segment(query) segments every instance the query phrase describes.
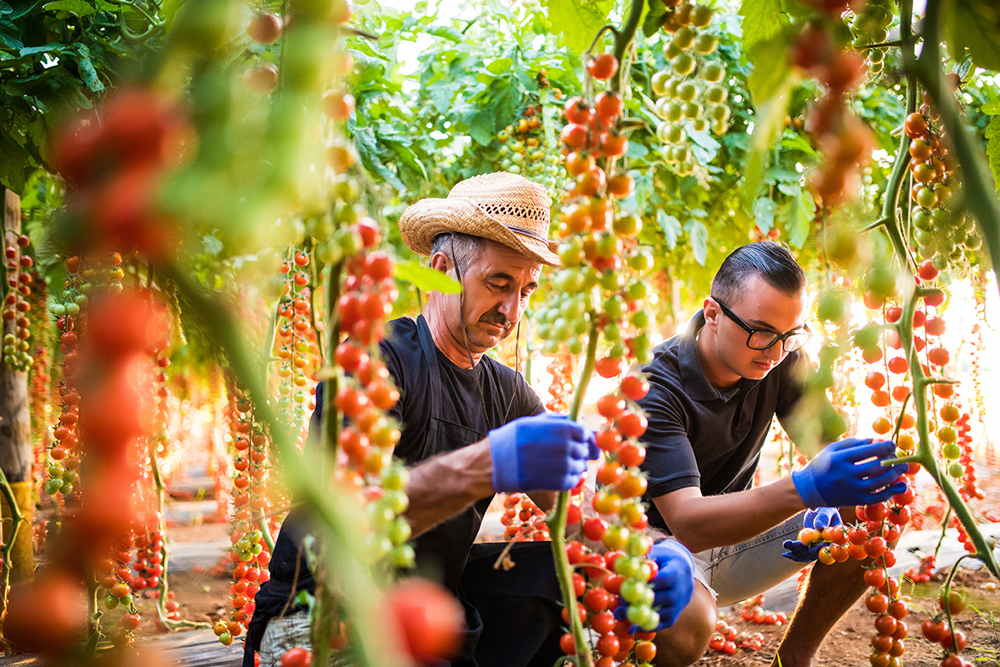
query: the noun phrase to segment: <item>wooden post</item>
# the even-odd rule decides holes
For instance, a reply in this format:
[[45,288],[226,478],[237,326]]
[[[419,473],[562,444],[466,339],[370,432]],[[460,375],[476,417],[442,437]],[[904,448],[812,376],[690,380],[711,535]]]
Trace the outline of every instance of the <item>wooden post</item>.
[[[33,544],[31,527],[34,505],[32,490],[32,449],[30,435],[30,415],[29,406],[28,373],[11,370],[6,363],[0,363],[0,466],[13,491],[22,514],[27,521],[19,530],[18,538],[11,551],[11,584],[30,580],[33,576]],[[3,193],[3,247],[17,247],[17,240],[20,234],[20,202],[17,194],[7,189],[0,188]],[[5,543],[13,530],[9,509],[5,500],[2,504],[3,528],[2,532]],[[14,322],[3,320],[3,334],[14,333]]]

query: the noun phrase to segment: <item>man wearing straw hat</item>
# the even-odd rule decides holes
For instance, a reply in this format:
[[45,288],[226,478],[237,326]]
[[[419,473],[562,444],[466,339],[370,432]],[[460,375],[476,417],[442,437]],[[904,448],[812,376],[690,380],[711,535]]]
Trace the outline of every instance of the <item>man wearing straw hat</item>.
[[[550,202],[543,187],[513,174],[494,172],[457,183],[446,199],[424,199],[405,209],[398,223],[403,240],[415,253],[430,257],[430,267],[455,278],[463,285],[460,294],[430,293],[420,317],[394,320],[380,352],[402,395],[390,414],[404,426],[395,453],[410,467],[407,517],[412,527],[418,572],[435,577],[459,597],[466,610],[467,632],[454,667],[530,666],[550,667],[561,654],[560,596],[549,543],[514,544],[514,568],[506,572],[493,567],[504,545],[473,545],[485,512],[496,492],[528,492],[543,509],[551,506],[556,492],[573,488],[598,452],[591,429],[559,415],[546,414],[540,400],[520,374],[484,354],[514,332],[537,284],[542,265],[560,265],[548,242]],[[277,663],[286,648],[308,644],[308,627],[304,612],[280,618],[289,599],[313,583],[299,555],[294,523],[285,522],[271,561],[271,583],[257,595],[257,608],[248,638],[244,666],[252,665],[253,651],[263,634],[261,667]],[[658,600],[678,614],[690,597],[693,584],[691,557],[676,544],[662,555],[663,580],[672,582]]]

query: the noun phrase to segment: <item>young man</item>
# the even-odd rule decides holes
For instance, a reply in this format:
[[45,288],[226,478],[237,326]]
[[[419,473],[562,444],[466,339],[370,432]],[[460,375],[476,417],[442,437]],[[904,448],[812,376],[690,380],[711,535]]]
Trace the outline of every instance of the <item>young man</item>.
[[[517,544],[512,555],[516,566],[508,571],[492,568],[503,545],[473,545],[484,513],[496,492],[527,491],[543,509],[552,506],[557,491],[571,489],[598,453],[591,430],[562,416],[546,414],[540,401],[521,375],[484,354],[514,332],[538,282],[541,266],[560,263],[548,246],[549,201],[544,189],[519,176],[499,172],[472,178],[457,184],[446,199],[425,199],[407,208],[398,222],[403,240],[416,253],[430,257],[430,266],[457,279],[463,286],[460,294],[431,293],[419,318],[393,320],[379,349],[402,397],[390,413],[403,427],[395,453],[410,466],[407,517],[412,527],[418,572],[439,577],[466,608],[466,640],[454,667],[529,666],[550,667],[559,655],[560,605],[549,543]],[[277,664],[286,648],[308,645],[308,623],[305,612],[283,613],[287,601],[313,584],[299,555],[302,527],[297,521],[285,521],[271,561],[271,582],[257,594],[257,608],[248,637],[244,665],[253,666],[253,649],[261,646],[261,667]],[[681,548],[668,551],[658,550],[665,576],[662,595],[677,612],[688,602],[693,584],[693,562]]]
[[[880,462],[895,455],[894,443],[847,439],[827,446],[802,470],[771,484],[750,488],[760,451],[774,416],[785,426],[802,393],[802,374],[807,363],[800,349],[807,339],[804,273],[788,251],[775,243],[761,242],[738,248],[723,262],[701,311],[691,321],[686,332],[659,345],[645,370],[652,389],[640,403],[648,418],[646,470],[649,476],[650,525],[689,548],[695,557],[698,583],[691,602],[673,627],[658,633],[657,665],[687,665],[696,662],[706,650],[717,619],[717,608],[756,595],[797,572],[803,565],[782,557],[782,542],[794,539],[803,524],[802,510],[853,506],[883,501],[906,488],[898,479],[908,466],[883,467]],[[809,665],[824,636],[866,589],[862,576],[863,562],[853,561],[815,567],[774,663],[789,667]],[[831,508],[818,512],[826,520],[840,521]]]

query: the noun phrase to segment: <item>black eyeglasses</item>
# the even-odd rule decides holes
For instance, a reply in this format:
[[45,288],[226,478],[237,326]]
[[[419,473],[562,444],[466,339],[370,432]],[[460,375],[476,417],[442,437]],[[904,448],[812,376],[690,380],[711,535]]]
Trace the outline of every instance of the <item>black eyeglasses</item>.
[[795,330],[782,334],[766,329],[756,329],[748,325],[727,306],[717,298],[711,297],[720,306],[725,315],[735,322],[749,334],[747,341],[747,347],[756,350],[766,350],[780,341],[785,352],[792,352],[801,348],[807,341],[811,337],[812,333],[807,326],[800,330]]

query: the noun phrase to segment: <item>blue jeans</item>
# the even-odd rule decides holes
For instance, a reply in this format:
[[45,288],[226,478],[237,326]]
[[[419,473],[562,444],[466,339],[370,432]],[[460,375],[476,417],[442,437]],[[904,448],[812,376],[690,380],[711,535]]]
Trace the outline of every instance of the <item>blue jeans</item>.
[[[784,540],[794,540],[803,526],[804,512],[793,516],[766,532],[739,544],[714,548],[693,554],[696,567],[695,577],[713,594],[720,608],[755,596],[799,573],[807,564],[793,561],[782,556]],[[667,539],[676,539],[668,535]]]

